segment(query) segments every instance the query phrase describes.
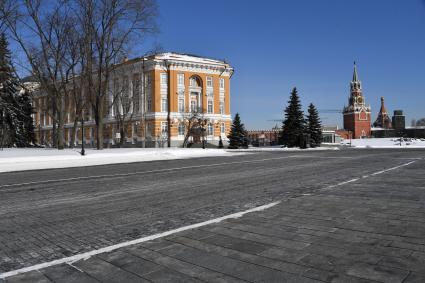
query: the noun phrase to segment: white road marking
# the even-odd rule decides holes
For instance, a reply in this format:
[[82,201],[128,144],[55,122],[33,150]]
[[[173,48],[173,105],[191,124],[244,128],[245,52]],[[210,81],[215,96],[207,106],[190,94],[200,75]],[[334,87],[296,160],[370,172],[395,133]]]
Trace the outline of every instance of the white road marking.
[[61,264],[69,264],[73,267],[72,263],[81,260],[85,260],[93,256],[103,253],[111,252],[120,248],[126,247],[137,244],[168,236],[177,233],[192,229],[198,228],[204,226],[220,222],[224,220],[231,219],[239,218],[248,213],[260,211],[273,207],[280,203],[280,201],[279,201],[250,209],[245,211],[232,214],[207,221],[186,226],[171,230],[161,233],[137,239],[125,242],[95,250],[60,259],[31,266],[7,272],[0,274],[0,279],[4,279],[12,276],[49,267],[54,266]]
[[412,160],[414,161],[411,161],[407,163],[397,166],[383,170],[373,173],[370,175],[373,176],[378,175],[383,173],[397,169],[403,167],[407,166],[415,162],[416,162],[416,160]]
[[156,173],[169,172],[177,170],[181,170],[197,168],[204,167],[210,167],[236,164],[251,163],[267,161],[272,160],[276,160],[289,158],[292,156],[284,156],[286,157],[269,158],[265,159],[251,160],[244,161],[228,162],[209,164],[188,166],[153,170],[145,171],[140,171],[128,173],[122,173],[103,175],[96,175],[76,177],[56,179],[54,179],[39,181],[20,183],[0,185],[0,188],[4,188],[16,186],[34,185],[39,184],[43,184],[57,182],[70,181],[90,179],[94,179],[108,177],[122,177],[140,174]]
[[417,161],[418,160],[414,160],[397,166],[386,169],[369,174],[361,176],[360,178],[354,178],[350,180],[339,183],[335,185],[332,185],[328,186],[322,190],[324,190],[334,188],[345,184],[357,181],[361,179],[363,179],[367,178],[381,174],[403,167],[407,166]]

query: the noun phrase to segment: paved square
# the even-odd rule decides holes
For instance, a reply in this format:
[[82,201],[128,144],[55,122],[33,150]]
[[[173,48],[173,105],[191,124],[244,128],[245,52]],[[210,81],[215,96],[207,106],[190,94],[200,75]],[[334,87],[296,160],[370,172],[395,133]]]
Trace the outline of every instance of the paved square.
[[[289,193],[277,195],[267,201],[280,199],[281,203],[264,211],[249,213],[240,218],[232,219],[124,248],[94,256],[88,259],[29,272],[6,278],[7,282],[233,282],[425,282],[425,167],[424,152],[379,152],[357,151],[367,162],[362,164],[352,151],[332,154],[324,153],[291,157],[291,161],[279,160],[290,173],[279,179],[275,186]],[[333,172],[325,172],[321,166],[294,181],[290,177],[303,168],[306,161],[334,167]],[[255,170],[279,168],[258,163]],[[258,191],[270,189],[267,182],[257,186]],[[2,241],[2,245],[9,246],[8,242]],[[8,255],[2,250],[2,258]],[[346,169],[350,163],[351,170]]]

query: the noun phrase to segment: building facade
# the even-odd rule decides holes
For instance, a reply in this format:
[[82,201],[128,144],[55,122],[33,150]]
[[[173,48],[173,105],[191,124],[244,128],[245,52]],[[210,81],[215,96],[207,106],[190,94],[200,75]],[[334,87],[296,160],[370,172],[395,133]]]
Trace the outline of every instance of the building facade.
[[270,130],[248,130],[247,132],[247,136],[250,144],[254,146],[268,146],[277,145],[279,142],[279,136],[281,128],[280,129],[277,125]]
[[[197,143],[203,141],[216,145],[221,139],[226,142],[231,123],[230,102],[230,79],[233,73],[233,68],[226,62],[192,55],[173,53],[163,53],[124,61],[115,67],[110,79],[107,83],[108,94],[104,102],[107,109],[104,118],[104,146],[115,146],[119,143],[126,145],[135,145],[146,147],[181,146],[186,139],[190,143]],[[34,96],[35,119],[36,137],[41,144],[51,144],[52,120],[48,110],[48,97],[40,92]],[[65,144],[69,145],[73,140],[75,145],[82,143],[82,135],[81,124],[78,120],[75,128],[75,102],[70,98],[64,97],[65,126],[64,133]],[[93,114],[89,106],[84,111],[84,139],[86,144],[94,146],[96,132]],[[194,125],[193,119],[199,120]],[[201,129],[193,130],[195,126]]]
[[362,93],[362,87],[361,82],[358,78],[357,69],[356,64],[354,64],[353,78],[350,84],[350,94],[348,104],[348,106],[345,106],[343,110],[343,117],[344,129],[351,133],[352,138],[362,138],[371,136],[371,107],[366,105],[365,99]]

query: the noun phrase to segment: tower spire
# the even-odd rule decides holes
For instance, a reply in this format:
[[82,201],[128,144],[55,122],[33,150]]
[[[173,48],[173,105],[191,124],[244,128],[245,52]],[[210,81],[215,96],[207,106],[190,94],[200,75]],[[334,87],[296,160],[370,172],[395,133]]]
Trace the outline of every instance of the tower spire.
[[354,60],[354,69],[352,82],[359,82],[358,78],[357,69],[356,63]]

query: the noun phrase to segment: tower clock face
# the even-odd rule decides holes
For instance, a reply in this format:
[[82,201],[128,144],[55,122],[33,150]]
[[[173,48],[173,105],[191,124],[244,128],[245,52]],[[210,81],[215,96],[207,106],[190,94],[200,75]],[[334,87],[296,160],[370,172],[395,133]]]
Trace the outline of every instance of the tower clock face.
[[357,100],[358,103],[362,104],[363,102],[363,98],[362,97],[358,97]]

